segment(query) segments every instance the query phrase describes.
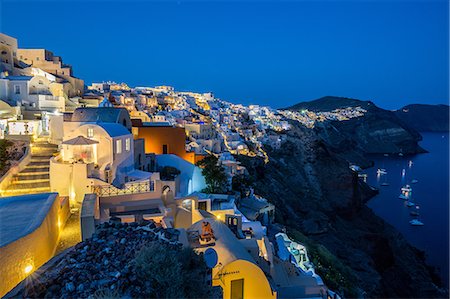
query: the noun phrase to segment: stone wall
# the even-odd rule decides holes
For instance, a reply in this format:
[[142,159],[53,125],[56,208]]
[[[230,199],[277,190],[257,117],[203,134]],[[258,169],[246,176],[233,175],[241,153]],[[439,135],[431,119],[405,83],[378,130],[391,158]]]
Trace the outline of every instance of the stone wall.
[[20,239],[19,239],[0,248],[0,265],[2,265],[2,269],[0,272],[0,297],[2,297],[24,279],[53,257],[56,249],[61,231],[69,215],[69,202],[67,198],[62,199],[55,194],[51,194],[55,198],[53,204],[45,218],[36,230]]

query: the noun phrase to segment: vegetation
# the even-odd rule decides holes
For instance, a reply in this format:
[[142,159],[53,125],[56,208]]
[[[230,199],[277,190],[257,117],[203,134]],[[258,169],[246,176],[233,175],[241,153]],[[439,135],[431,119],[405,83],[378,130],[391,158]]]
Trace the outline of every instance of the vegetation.
[[315,266],[317,274],[321,276],[325,283],[331,290],[339,292],[342,295],[348,298],[355,298],[359,297],[357,286],[357,280],[349,267],[344,264],[324,246],[307,237],[297,230],[290,228],[287,233],[297,242],[301,243],[307,247],[309,257]]
[[11,147],[13,143],[10,141],[3,139],[1,140],[0,141],[0,173],[2,173],[3,174],[6,169],[9,165],[10,158],[9,147]]
[[248,196],[248,192],[250,188],[253,184],[253,178],[248,175],[235,175],[232,179],[232,190],[240,192],[242,198]]
[[160,175],[162,180],[173,180],[180,174],[180,170],[177,169],[177,168],[169,166],[164,166],[160,172]]
[[138,279],[145,281],[146,287],[146,294],[141,294],[147,298],[208,298],[220,296],[206,281],[207,273],[209,271],[201,257],[197,255],[190,249],[182,249],[176,250],[171,246],[167,244],[154,242],[140,250],[137,254],[133,262]]
[[222,193],[226,192],[227,188],[227,177],[224,168],[218,164],[218,158],[213,155],[208,155],[202,160],[197,162],[196,165],[202,168],[202,174],[205,178],[207,186],[202,192],[209,193]]

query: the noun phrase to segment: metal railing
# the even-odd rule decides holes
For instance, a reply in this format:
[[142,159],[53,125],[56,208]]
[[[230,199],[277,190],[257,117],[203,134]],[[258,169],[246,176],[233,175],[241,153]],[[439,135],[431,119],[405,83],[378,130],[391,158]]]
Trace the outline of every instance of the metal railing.
[[92,186],[92,193],[96,194],[100,197],[108,197],[122,195],[135,194],[149,192],[153,192],[155,188],[154,187],[154,181],[146,181],[144,182],[130,182],[125,184],[124,188],[121,189],[111,185],[96,185]]

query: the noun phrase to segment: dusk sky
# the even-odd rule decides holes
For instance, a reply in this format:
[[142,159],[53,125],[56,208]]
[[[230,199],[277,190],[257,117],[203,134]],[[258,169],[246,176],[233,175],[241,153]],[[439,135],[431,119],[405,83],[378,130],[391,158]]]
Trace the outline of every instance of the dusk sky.
[[372,100],[383,108],[394,109],[410,103],[448,103],[448,4],[446,0],[436,1],[290,1],[281,2],[239,1],[224,2],[214,1],[169,1],[165,2],[143,1],[57,1],[49,2],[39,1],[3,0],[1,6],[1,31],[18,39],[20,48],[46,48],[63,57],[63,61],[74,66],[74,74],[89,83],[109,80],[127,83],[131,86],[173,85],[177,90],[212,91],[219,98],[237,103],[269,105],[278,108],[327,95],[341,96]]

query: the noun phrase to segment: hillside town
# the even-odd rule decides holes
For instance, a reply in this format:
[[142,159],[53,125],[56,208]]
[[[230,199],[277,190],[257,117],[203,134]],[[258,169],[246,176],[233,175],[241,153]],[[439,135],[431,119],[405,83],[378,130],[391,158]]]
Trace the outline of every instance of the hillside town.
[[[223,298],[338,298],[338,294],[328,288],[317,273],[305,246],[292,240],[284,228],[274,222],[275,206],[254,192],[251,186],[235,187],[249,173],[239,160],[239,156],[257,157],[269,163],[268,149],[280,149],[294,121],[312,129],[318,122],[341,121],[364,116],[366,111],[359,107],[351,107],[325,112],[279,110],[264,106],[235,104],[216,98],[212,92],[201,93],[177,90],[170,86],[146,86],[130,87],[126,83],[104,82],[88,84],[76,76],[71,66],[47,49],[21,49],[14,37],[0,34],[0,136],[8,161],[1,164],[0,194],[0,260],[3,267],[0,273],[0,297],[13,297],[25,286],[27,277],[38,274],[41,267],[83,243],[97,242],[100,232],[107,241],[108,223],[119,223],[123,229],[135,223],[133,234],[148,233],[165,242],[187,248],[202,256],[210,269],[209,285],[220,288]],[[61,287],[67,297],[89,296],[89,290],[94,291],[95,284],[88,290],[80,281],[67,280]],[[128,242],[125,236],[116,240],[119,246]]]

